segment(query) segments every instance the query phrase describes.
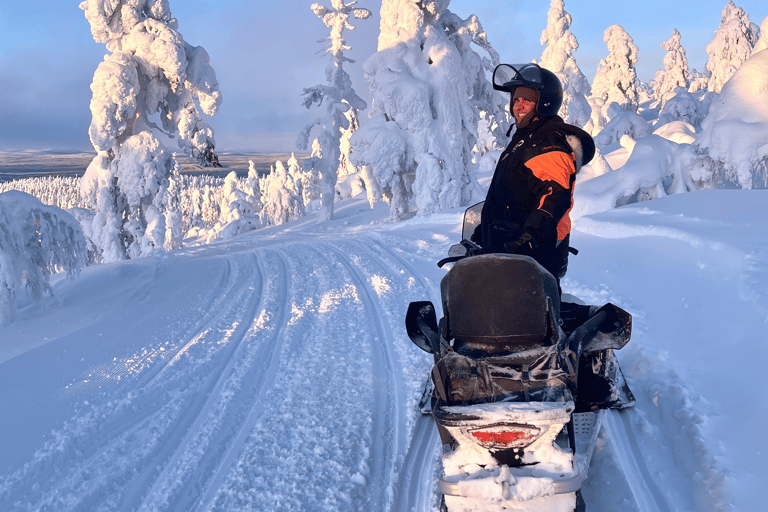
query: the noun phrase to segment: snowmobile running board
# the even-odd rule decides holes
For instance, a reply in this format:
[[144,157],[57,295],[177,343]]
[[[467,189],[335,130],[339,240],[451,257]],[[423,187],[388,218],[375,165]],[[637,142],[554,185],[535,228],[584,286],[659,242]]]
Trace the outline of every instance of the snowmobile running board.
[[[563,494],[575,492],[581,489],[582,483],[586,479],[600,429],[605,409],[597,410],[572,414],[572,423],[569,423],[568,428],[574,427],[575,446],[574,461],[574,471],[553,476],[552,481],[553,494]],[[439,491],[445,495],[462,497],[459,482],[448,482],[441,478],[438,482]]]

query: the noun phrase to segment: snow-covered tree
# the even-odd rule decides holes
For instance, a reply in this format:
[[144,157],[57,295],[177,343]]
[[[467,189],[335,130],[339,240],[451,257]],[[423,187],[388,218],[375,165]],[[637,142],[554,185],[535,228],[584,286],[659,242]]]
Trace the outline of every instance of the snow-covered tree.
[[700,72],[694,68],[690,70],[689,79],[689,84],[688,91],[691,93],[696,93],[700,91],[707,91],[709,79],[709,75],[708,72]]
[[241,233],[258,229],[263,226],[261,219],[262,204],[260,200],[261,195],[255,170],[252,162],[250,162],[249,177],[244,182],[238,178],[234,170],[225,177],[219,196],[219,219],[207,233],[206,240],[209,242],[218,238],[227,239]]
[[[304,172],[301,164],[293,153],[286,162],[287,166],[286,171],[290,177],[294,184],[294,187],[302,205],[306,207],[306,203],[304,203]],[[352,164],[349,162],[349,166],[353,168]]]
[[615,102],[627,110],[635,110],[638,104],[637,76],[635,66],[638,56],[638,49],[625,29],[618,24],[614,24],[605,30],[603,39],[607,46],[610,54],[604,59],[600,61],[592,86],[592,96],[602,101],[603,105],[607,106]]
[[689,124],[695,127],[700,127],[702,121],[707,113],[707,103],[695,98],[696,97],[682,86],[666,94],[666,100],[654,127],[659,127],[665,124],[676,121],[681,121]]
[[175,189],[172,185],[178,173],[178,163],[155,135],[158,131],[171,138],[178,137],[178,144],[193,161],[206,165],[215,164],[213,130],[202,119],[198,108],[212,116],[222,101],[215,75],[205,49],[187,44],[178,31],[178,22],[172,18],[167,0],[87,0],[80,4],[96,42],[105,44],[110,52],[95,71],[92,86],[90,139],[97,153],[81,181],[81,196],[96,212],[90,230],[105,262],[148,255],[157,250],[177,248],[181,244]]
[[[493,115],[502,111],[498,96],[494,94],[485,74],[499,59],[490,46],[479,22],[475,16],[463,20],[448,11],[449,0],[383,0],[378,52],[366,60],[363,67],[373,99],[371,118],[352,138],[354,164],[370,166],[370,175],[377,179],[390,205],[391,219],[400,219],[408,212],[411,198],[422,215],[468,203],[478,189],[472,165],[472,151],[477,139],[480,114],[483,110]],[[491,59],[481,59],[471,47],[471,43],[487,51]]]
[[[387,120],[383,114],[378,114],[373,117],[359,130],[354,134],[352,142],[355,149],[352,155],[352,162],[356,165],[363,166],[366,170],[365,178],[377,185],[373,186],[366,185],[369,191],[378,188],[385,200],[389,205],[391,220],[398,220],[404,218],[409,210],[409,195],[405,179],[404,173],[409,167],[409,157],[407,143],[407,133],[399,127],[397,122]],[[369,196],[369,203],[373,206],[378,198]]]
[[49,278],[51,274],[65,270],[69,277],[75,278],[86,263],[87,253],[86,239],[77,220],[71,215],[58,207],[45,205],[33,196],[19,191],[9,191],[0,194],[0,323],[6,324],[15,320],[20,289],[24,285],[34,302],[39,302],[46,293],[52,294]]
[[[464,20],[447,9],[440,17],[440,22],[449,39],[456,47],[461,57],[462,69],[470,94],[469,103],[473,111],[473,118],[471,126],[464,126],[466,138],[472,148],[473,141],[487,134],[493,139],[493,143],[484,145],[490,149],[503,149],[509,141],[505,129],[511,120],[508,109],[509,97],[496,92],[487,77],[500,62],[500,57],[489,42],[486,34],[477,16],[473,15]],[[482,56],[475,51],[473,47],[481,48],[487,56]],[[484,153],[480,150],[480,157]]]
[[320,133],[317,137],[322,155],[317,162],[323,185],[322,200],[322,220],[329,220],[333,217],[335,194],[335,186],[340,165],[342,133],[351,127],[347,113],[350,108],[359,111],[367,108],[366,102],[354,91],[350,77],[343,68],[344,62],[355,62],[344,56],[344,51],[352,48],[344,41],[343,34],[345,29],[355,29],[349,22],[351,16],[357,19],[367,19],[372,15],[369,10],[355,7],[356,1],[346,3],[342,0],[331,0],[331,7],[326,7],[318,3],[312,4],[312,10],[331,30],[330,35],[322,40],[329,42],[326,52],[331,58],[326,70],[327,85],[319,85],[304,89],[304,106],[309,109],[313,105],[321,106],[324,101],[326,105],[326,115],[307,125],[299,135],[297,141],[297,147],[303,150],[308,148],[311,131],[316,126],[320,128]]
[[269,225],[278,225],[298,219],[306,215],[301,190],[301,186],[287,170],[281,161],[277,161],[270,173],[260,181],[261,194],[263,205],[263,211],[262,220]]
[[318,209],[312,203],[316,201],[321,201],[323,189],[322,184],[322,176],[320,172],[322,153],[322,149],[318,140],[314,139],[312,145],[312,150],[310,156],[304,159],[301,164],[301,170],[299,177],[301,184],[303,203],[308,212]]
[[221,209],[221,216],[223,223],[227,223],[256,215],[258,215],[261,209],[260,198],[260,191],[257,186],[254,194],[250,194],[245,191],[240,189],[237,174],[232,170],[225,178],[224,185],[222,189]]
[[633,111],[627,111],[622,109],[614,102],[612,106],[614,110],[611,114],[611,119],[599,133],[594,137],[596,144],[600,147],[604,147],[615,142],[619,142],[623,136],[628,136],[634,139],[640,138],[650,134],[651,130],[647,120],[646,120],[639,114]]
[[662,109],[668,98],[667,95],[679,87],[689,88],[689,68],[685,50],[681,45],[681,35],[677,29],[674,29],[672,37],[661,44],[661,47],[668,51],[664,58],[664,69],[656,72],[653,86],[655,98],[660,101],[660,105]]
[[541,44],[546,46],[539,63],[543,67],[555,73],[563,85],[563,104],[559,113],[566,122],[582,127],[591,119],[591,108],[587,99],[591,94],[591,88],[587,79],[578,66],[574,57],[574,53],[579,47],[576,37],[570,30],[572,19],[571,15],[564,10],[564,0],[551,0],[550,8],[548,14],[548,24],[541,36]]
[[743,64],[724,85],[722,91],[714,97],[709,107],[709,113],[702,123],[701,132],[697,137],[695,146],[706,163],[706,173],[699,179],[717,187],[768,188],[768,103],[768,51],[757,52]]
[[244,190],[248,195],[253,197],[252,201],[256,206],[256,211],[261,211],[261,192],[259,186],[260,177],[253,161],[249,159],[249,169],[248,174],[244,188]]
[[758,39],[759,28],[749,20],[749,17],[743,9],[735,5],[732,0],[729,0],[721,13],[721,21],[719,27],[715,32],[715,37],[711,40],[706,49],[709,57],[706,66],[707,70],[711,73],[708,87],[710,92],[720,92],[725,84],[739,67],[749,58]]
[[353,134],[359,128],[360,124],[358,117],[358,111],[353,108],[349,108],[345,113],[348,123],[348,128],[342,131],[341,137],[339,143],[340,156],[339,159],[339,167],[336,175],[341,178],[354,173],[359,170],[351,163],[350,156],[352,149],[350,141]]

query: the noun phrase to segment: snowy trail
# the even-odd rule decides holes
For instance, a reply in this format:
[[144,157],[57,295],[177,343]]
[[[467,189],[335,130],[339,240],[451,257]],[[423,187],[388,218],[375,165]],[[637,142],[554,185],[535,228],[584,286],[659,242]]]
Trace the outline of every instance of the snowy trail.
[[[76,387],[85,406],[53,431],[54,441],[35,448],[35,456],[0,481],[0,508],[88,510],[223,510],[276,502],[274,496],[247,495],[257,482],[274,481],[269,487],[284,496],[286,509],[298,503],[323,503],[326,510],[353,509],[389,510],[394,495],[397,469],[407,450],[411,424],[405,421],[407,392],[394,340],[400,333],[402,295],[386,300],[392,286],[401,287],[401,267],[378,263],[369,269],[360,262],[371,256],[361,243],[285,244],[262,250],[243,250],[224,256],[215,249],[189,251],[196,257],[181,256],[177,264],[201,261],[216,268],[213,279],[197,283],[202,289],[181,289],[163,281],[163,272],[148,275],[131,298],[138,304],[155,304],[164,288],[176,290],[160,308],[139,312],[129,303],[123,324],[108,318],[117,332],[128,326],[130,317],[142,318],[145,330],[156,333],[152,340],[140,340],[142,357],[126,358],[128,368],[116,386],[98,392]],[[312,481],[297,493],[297,483]],[[162,325],[174,325],[173,329],[157,332]],[[339,403],[349,404],[346,410],[336,410]],[[122,344],[131,335],[116,336]]]
[[[243,432],[253,421],[254,411],[259,408],[258,398],[264,389],[268,389],[276,373],[275,352],[280,350],[280,332],[258,343],[253,343],[253,331],[264,312],[274,310],[278,299],[274,290],[281,290],[287,273],[284,268],[270,268],[261,263],[262,259],[254,257],[245,263],[259,270],[246,283],[250,292],[246,305],[230,339],[226,342],[229,347],[221,356],[223,368],[210,374],[209,385],[201,392],[207,394],[208,398],[189,426],[186,434],[147,494],[141,505],[141,510],[163,510],[170,502],[183,509],[190,511],[211,477],[217,475],[226,459],[222,454],[242,445]],[[275,258],[273,254],[262,254],[263,259]],[[273,267],[280,267],[281,261],[271,262]],[[138,487],[139,492],[146,492],[143,485]]]
[[[407,340],[402,323],[408,302],[428,299],[440,305],[439,278],[445,273],[434,266],[433,255],[443,240],[417,240],[422,255],[413,250],[414,240],[385,232],[306,238],[254,238],[186,250],[171,257],[95,269],[99,272],[131,275],[114,293],[120,306],[82,320],[82,326],[44,345],[0,363],[0,406],[22,417],[1,426],[6,435],[20,437],[23,446],[1,456],[0,510],[130,511],[361,510],[388,512],[434,512],[437,508],[435,480],[440,463],[440,442],[432,420],[419,414],[417,406],[432,359]],[[669,486],[661,483],[675,464],[664,461],[667,474],[659,475],[643,453],[647,439],[635,431],[647,415],[630,412],[606,416],[602,441],[608,448],[597,456],[584,490],[591,510],[672,511],[687,500],[668,501]],[[40,397],[39,405],[20,407],[8,390],[13,379],[25,379]],[[96,299],[76,287],[90,285],[86,274],[65,301],[107,301],[105,291]],[[20,430],[33,416],[41,419],[37,435],[25,437]],[[29,372],[31,364],[42,365],[45,372]],[[646,399],[654,390],[633,389]],[[104,338],[102,346],[84,342]]]

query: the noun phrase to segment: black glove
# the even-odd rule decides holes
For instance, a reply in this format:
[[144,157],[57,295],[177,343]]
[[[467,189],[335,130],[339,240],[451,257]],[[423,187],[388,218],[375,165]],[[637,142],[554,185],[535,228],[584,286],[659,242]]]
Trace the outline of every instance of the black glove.
[[545,210],[541,209],[536,209],[531,212],[523,227],[524,232],[530,235],[532,248],[539,246],[548,233],[553,233],[555,228],[553,221],[553,216]]
[[505,243],[505,249],[510,253],[525,254],[537,248],[545,238],[545,234],[553,229],[552,223],[553,217],[547,210],[537,209],[530,214],[523,227],[523,234],[515,241]]
[[478,224],[473,232],[473,233],[470,238],[470,241],[482,246],[482,233],[481,228],[482,224]]
[[525,254],[527,253],[536,246],[535,240],[529,232],[524,232],[517,240],[505,243],[504,247],[508,254]]

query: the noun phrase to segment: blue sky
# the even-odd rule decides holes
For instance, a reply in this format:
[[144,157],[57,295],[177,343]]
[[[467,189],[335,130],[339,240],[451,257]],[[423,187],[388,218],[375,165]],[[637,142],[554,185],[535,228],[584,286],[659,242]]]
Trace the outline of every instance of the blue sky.
[[[220,83],[224,101],[217,116],[210,118],[220,150],[293,151],[297,133],[317,115],[301,106],[302,88],[323,83],[327,57],[323,57],[319,40],[327,35],[327,29],[310,9],[311,0],[285,0],[274,2],[242,0],[170,0],[171,10],[187,43],[206,48]],[[4,0],[0,6],[0,149],[40,149],[47,148],[92,150],[87,133],[90,120],[90,85],[93,73],[107,52],[104,46],[94,42],[78,1],[50,0],[30,4]],[[565,9],[574,17],[571,29],[581,45],[576,55],[579,66],[591,82],[599,61],[608,54],[602,35],[610,24],[622,24],[639,48],[638,75],[647,82],[662,65],[665,52],[659,45],[671,36],[674,27],[680,31],[690,66],[702,70],[706,66],[706,46],[720,22],[720,13],[728,0],[669,1],[651,0],[636,2],[566,0]],[[539,58],[543,50],[538,39],[546,26],[549,3],[545,0],[452,0],[450,10],[463,17],[476,13],[503,62],[519,62]],[[376,50],[380,2],[359,0],[357,5],[374,11],[372,19],[355,21],[357,28],[344,34],[353,49],[346,54],[358,63],[345,67],[352,76],[357,93],[367,100],[369,96],[359,65]],[[758,26],[768,13],[764,0],[738,0],[734,3],[744,9]]]

